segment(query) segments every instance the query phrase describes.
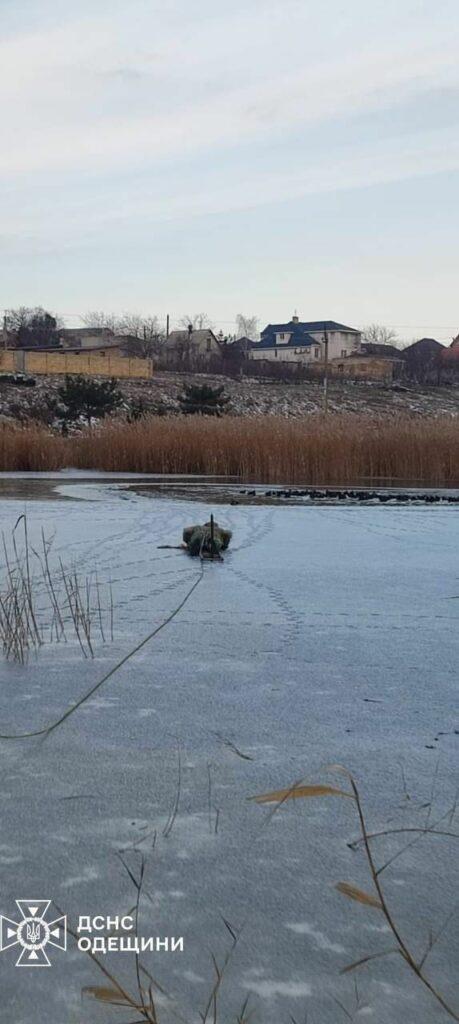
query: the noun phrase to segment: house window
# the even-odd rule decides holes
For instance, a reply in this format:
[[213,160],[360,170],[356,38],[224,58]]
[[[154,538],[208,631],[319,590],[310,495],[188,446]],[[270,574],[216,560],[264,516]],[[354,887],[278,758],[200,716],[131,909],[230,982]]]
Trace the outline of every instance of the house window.
[[347,353],[348,352],[344,349],[345,350],[341,350],[341,357],[346,357]]
[[284,340],[285,336],[284,332],[279,334],[279,338],[282,342]]
[[314,354],[315,358],[319,358],[320,354],[320,348],[318,347],[316,347],[314,351]]
[[211,340],[212,339],[208,338],[206,343],[207,347],[207,352],[210,352],[211,350]]
[[274,354],[276,358],[278,357],[278,353],[276,349],[274,352]]

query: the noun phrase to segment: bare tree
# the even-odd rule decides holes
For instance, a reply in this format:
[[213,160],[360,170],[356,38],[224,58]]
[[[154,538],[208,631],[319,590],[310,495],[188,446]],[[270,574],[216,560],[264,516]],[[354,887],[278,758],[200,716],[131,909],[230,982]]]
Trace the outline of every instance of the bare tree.
[[153,316],[145,318],[143,326],[143,340],[151,347],[151,351],[156,354],[160,354],[164,347],[167,339],[166,334],[166,329],[165,325],[161,324],[157,316]]
[[81,315],[82,322],[89,328],[105,328],[116,332],[118,325],[118,319],[114,313],[107,313],[100,311],[89,311]]
[[137,314],[124,313],[118,322],[117,327],[117,333],[129,336],[128,350],[131,354],[146,358],[160,354],[166,342],[166,333],[157,316],[142,317]]
[[400,346],[400,341],[395,330],[384,326],[374,323],[364,328],[362,335],[362,339],[364,343],[384,345],[392,345],[396,347]]
[[191,316],[187,314],[181,317],[178,325],[186,330],[191,325],[194,330],[198,330],[209,329],[213,330],[214,324],[209,317],[207,313],[202,312],[200,313],[196,313]]
[[116,320],[116,333],[129,335],[139,339],[143,337],[144,319],[140,314],[125,312]]
[[256,315],[246,316],[240,313],[239,312],[236,316],[237,333],[236,334],[237,339],[244,337],[248,338],[253,341],[258,340],[259,334],[259,319]]
[[144,317],[137,313],[125,312],[119,316],[101,311],[89,311],[80,318],[90,328],[107,328],[117,334],[129,336],[127,347],[129,354],[146,358],[161,352],[166,339],[166,333],[157,316],[148,316]]

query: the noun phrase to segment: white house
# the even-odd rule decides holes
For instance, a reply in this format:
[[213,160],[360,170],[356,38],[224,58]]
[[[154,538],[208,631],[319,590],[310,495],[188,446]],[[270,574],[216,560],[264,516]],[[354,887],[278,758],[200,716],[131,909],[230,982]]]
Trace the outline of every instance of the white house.
[[300,322],[298,316],[294,315],[290,322],[282,324],[269,324],[261,333],[261,340],[253,345],[250,352],[250,358],[262,360],[277,360],[293,362],[320,362],[324,359],[326,339],[328,341],[328,356],[330,360],[354,355],[360,351],[362,335],[360,331],[330,320],[326,321]]

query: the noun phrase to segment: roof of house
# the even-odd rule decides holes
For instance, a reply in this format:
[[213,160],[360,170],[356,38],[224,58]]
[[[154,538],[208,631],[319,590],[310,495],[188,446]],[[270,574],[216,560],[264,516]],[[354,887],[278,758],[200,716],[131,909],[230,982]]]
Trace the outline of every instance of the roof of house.
[[[212,338],[218,346],[219,343],[212,329],[208,328],[204,328],[191,331],[191,341],[195,343],[208,340],[210,338]],[[188,331],[185,327],[184,329],[172,331],[168,336],[166,344],[173,344],[184,340],[188,340],[190,335]]]
[[268,324],[261,333],[263,335],[267,333],[285,333],[300,329],[303,332],[310,332],[314,333],[326,330],[332,332],[336,331],[356,334],[360,334],[361,332],[345,325],[336,322],[332,320],[327,320],[308,322],[292,321],[282,324]]
[[402,353],[396,346],[389,344],[364,342],[361,347],[362,354],[380,356],[388,358],[389,357],[398,359],[403,358]]
[[[63,353],[68,351],[68,349],[64,349],[57,345],[30,345],[28,346],[12,347],[8,346],[7,351],[22,352],[28,352],[33,353],[42,352]],[[78,351],[82,351],[79,348]]]
[[85,357],[95,352],[110,349],[121,349],[123,346],[122,341],[109,338],[105,342],[103,341],[97,344],[86,348],[79,346],[69,346],[63,347],[58,345],[50,346],[31,346],[22,348],[16,351],[22,351],[34,353],[41,352],[48,352],[60,355],[77,354]]
[[235,338],[231,340],[224,340],[223,344],[225,348],[230,349],[236,350],[237,349],[246,350],[252,347],[258,343],[245,336],[239,338]]
[[425,337],[414,342],[404,348],[403,352],[406,353],[415,352],[419,350],[436,351],[444,347],[436,339]]
[[286,348],[306,347],[319,344],[317,340],[308,333],[302,329],[301,325],[293,324],[293,329],[282,333],[290,333],[290,337],[288,341],[280,344],[276,344],[275,335],[277,332],[272,328],[269,334],[262,333],[261,341],[252,343],[252,349]]
[[124,347],[120,340],[116,341],[108,338],[105,342],[102,341],[96,345],[85,348],[78,346],[74,347],[60,348],[53,350],[65,354],[78,354],[86,357],[92,353],[109,350],[120,350]]
[[109,328],[105,327],[84,327],[80,328],[64,328],[58,331],[59,335],[65,338],[90,336],[98,335],[99,336],[113,335],[114,332]]

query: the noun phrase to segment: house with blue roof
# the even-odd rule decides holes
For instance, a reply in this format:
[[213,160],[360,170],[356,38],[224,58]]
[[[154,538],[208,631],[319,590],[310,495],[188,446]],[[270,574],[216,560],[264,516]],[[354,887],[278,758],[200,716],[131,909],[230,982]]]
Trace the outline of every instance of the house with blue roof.
[[289,322],[281,324],[268,324],[261,333],[260,341],[253,344],[250,353],[250,358],[262,360],[276,360],[292,362],[320,362],[324,360],[326,343],[328,340],[328,359],[342,359],[360,352],[362,340],[361,331],[331,320],[303,322],[295,314]]

